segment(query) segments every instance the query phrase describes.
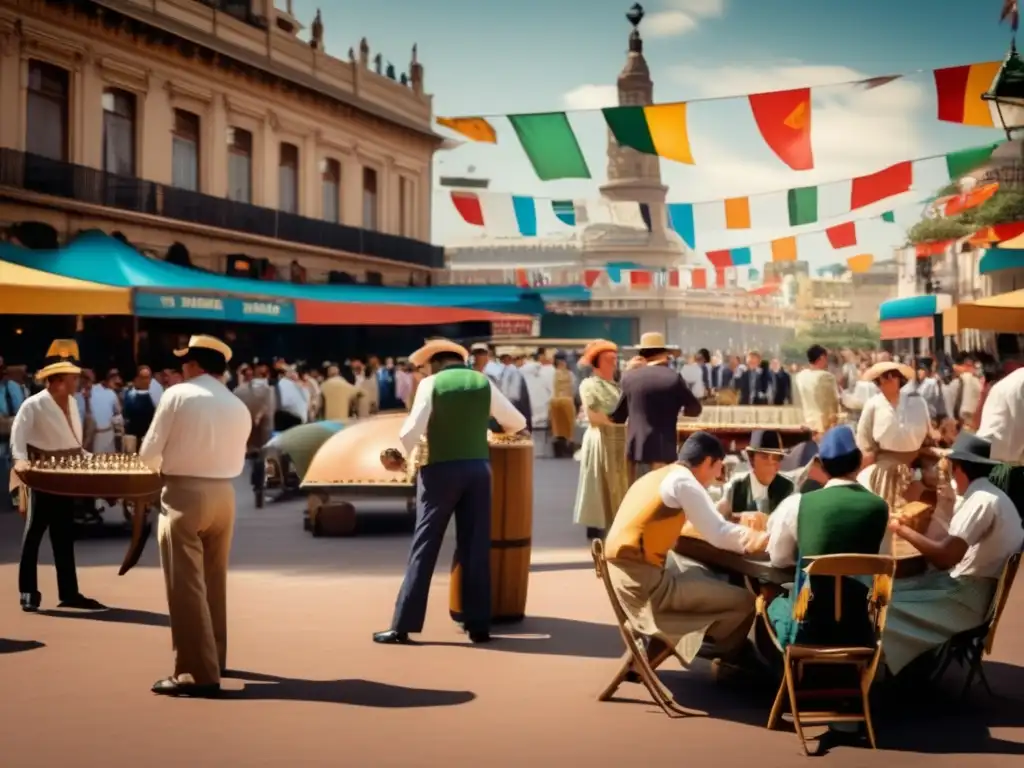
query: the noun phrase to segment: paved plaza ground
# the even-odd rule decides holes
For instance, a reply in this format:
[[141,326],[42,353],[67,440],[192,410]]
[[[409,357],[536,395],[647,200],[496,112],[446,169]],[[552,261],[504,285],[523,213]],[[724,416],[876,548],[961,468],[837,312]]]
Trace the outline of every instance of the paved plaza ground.
[[[0,582],[8,598],[0,602],[0,767],[219,766],[641,766],[790,766],[804,763],[792,731],[769,732],[764,729],[774,690],[717,685],[703,663],[684,673],[673,663],[662,676],[682,704],[707,712],[706,717],[670,721],[633,685],[621,689],[636,702],[598,703],[594,698],[614,672],[622,649],[604,593],[594,575],[583,533],[570,523],[577,465],[571,461],[537,460],[534,548],[527,621],[502,633],[491,646],[474,647],[454,629],[446,613],[449,551],[442,554],[421,647],[375,646],[370,634],[388,625],[410,538],[377,503],[372,529],[353,539],[313,539],[301,529],[301,500],[252,508],[250,494],[241,492],[229,594],[230,668],[241,671],[220,700],[177,700],[153,696],[148,686],[172,670],[162,578],[152,540],[139,566],[125,577],[115,575],[126,545],[123,539],[81,541],[77,549],[82,590],[116,608],[96,615],[53,611],[31,616],[18,610],[16,578],[20,523],[14,514],[0,514]],[[952,694],[925,692],[906,702],[884,702],[874,716],[881,750],[846,746],[833,749],[823,760],[836,766],[1024,766],[1024,583],[1017,584],[987,671],[999,698],[989,698],[979,687],[965,707]],[[55,572],[46,564],[40,570],[45,609],[55,606]]]

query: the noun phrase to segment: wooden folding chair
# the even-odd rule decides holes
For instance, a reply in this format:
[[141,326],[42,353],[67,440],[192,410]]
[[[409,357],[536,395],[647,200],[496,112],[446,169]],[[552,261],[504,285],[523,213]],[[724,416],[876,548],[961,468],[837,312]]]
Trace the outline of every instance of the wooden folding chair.
[[596,538],[592,543],[592,554],[597,575],[602,581],[613,609],[618,627],[626,648],[620,667],[614,678],[598,697],[598,701],[609,701],[631,672],[636,675],[655,701],[667,715],[673,718],[699,714],[681,707],[675,700],[672,694],[659,680],[654,670],[671,655],[671,649],[666,648],[654,659],[649,661],[644,637],[633,628],[610,580],[602,541]]
[[938,670],[932,680],[937,681],[943,676],[953,661],[966,668],[968,672],[961,694],[961,698],[966,698],[975,680],[979,679],[990,696],[994,695],[984,671],[983,664],[984,656],[991,654],[997,627],[1008,599],[1009,594],[1020,566],[1021,553],[1014,553],[1006,563],[999,578],[988,615],[984,623],[973,629],[957,634],[948,642],[946,652]]
[[[810,562],[805,569],[806,578],[794,605],[793,619],[803,621],[810,599],[810,576],[832,576],[835,584],[835,619],[838,624],[842,616],[842,581],[844,577],[873,576],[873,586],[866,608],[873,629],[874,643],[869,646],[826,646],[793,644],[783,648],[776,635],[767,614],[767,601],[759,595],[756,607],[770,638],[784,658],[784,676],[770,713],[767,729],[774,729],[782,715],[783,705],[788,697],[794,728],[805,754],[809,754],[803,731],[803,725],[817,725],[838,722],[864,722],[871,748],[877,748],[868,695],[882,655],[882,637],[897,564],[894,558],[874,555],[839,554],[806,559]],[[859,681],[858,689],[829,690],[827,695],[838,698],[860,698],[861,711],[853,714],[839,711],[799,711],[799,697],[815,691],[800,691],[796,685],[803,679],[805,668],[814,665],[848,666],[857,670]]]

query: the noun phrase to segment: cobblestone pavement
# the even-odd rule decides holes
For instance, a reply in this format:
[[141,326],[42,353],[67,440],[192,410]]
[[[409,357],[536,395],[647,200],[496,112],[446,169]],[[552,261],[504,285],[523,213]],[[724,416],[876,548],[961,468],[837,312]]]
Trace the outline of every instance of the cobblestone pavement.
[[[535,543],[527,622],[507,629],[491,646],[473,647],[455,631],[447,615],[447,550],[441,557],[421,647],[381,647],[370,642],[371,633],[388,625],[409,542],[400,516],[370,503],[364,533],[353,539],[313,539],[301,530],[301,501],[251,508],[250,494],[241,492],[230,582],[230,668],[243,671],[221,700],[171,700],[151,695],[149,685],[170,671],[171,656],[163,586],[152,541],[138,568],[123,578],[115,574],[126,543],[121,539],[80,541],[77,548],[83,591],[117,608],[103,614],[21,613],[16,601],[16,568],[20,523],[14,514],[0,514],[0,579],[8,596],[0,605],[0,767],[66,766],[357,766],[634,766],[654,764],[792,766],[803,761],[793,732],[767,732],[764,727],[774,690],[716,684],[703,663],[684,673],[673,665],[663,676],[682,704],[708,712],[708,717],[669,720],[636,689],[634,702],[598,703],[594,698],[613,673],[622,649],[580,531],[570,524],[576,465],[572,461],[538,460],[536,470]],[[858,746],[835,747],[824,760],[837,766],[980,766],[1024,764],[1024,586],[1018,583],[987,670],[999,698],[990,698],[978,687],[966,707],[946,692],[922,694],[904,703],[883,702],[874,719],[882,749],[875,753]],[[56,595],[53,567],[40,567],[44,607],[53,607]]]

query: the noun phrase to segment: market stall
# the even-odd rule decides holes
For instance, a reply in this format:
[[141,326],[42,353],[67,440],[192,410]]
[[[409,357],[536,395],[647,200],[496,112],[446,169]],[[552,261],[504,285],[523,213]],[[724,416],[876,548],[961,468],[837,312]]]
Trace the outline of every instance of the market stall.
[[127,289],[71,278],[0,260],[0,313],[15,315],[132,315],[131,292]]
[[947,309],[943,312],[943,332],[948,335],[955,335],[965,330],[976,330],[1010,334],[1024,334],[1024,290],[1018,290],[968,303],[962,303]]

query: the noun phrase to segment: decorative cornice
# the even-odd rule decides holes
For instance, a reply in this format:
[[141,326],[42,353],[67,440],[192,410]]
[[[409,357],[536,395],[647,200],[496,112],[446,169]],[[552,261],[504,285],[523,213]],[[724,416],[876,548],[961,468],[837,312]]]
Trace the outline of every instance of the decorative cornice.
[[171,100],[178,98],[190,99],[208,104],[213,102],[214,97],[214,90],[192,84],[186,81],[176,80],[166,80],[164,84],[164,88]]
[[113,83],[144,92],[148,92],[150,85],[151,71],[147,68],[141,67],[107,56],[102,56],[97,63],[102,75],[103,79]]
[[317,147],[335,151],[350,156],[355,155],[355,143],[349,139],[336,139],[329,137],[322,129],[316,128],[313,134]]
[[225,94],[224,98],[227,111],[233,113],[254,118],[261,121],[267,119],[267,111],[258,107],[250,106],[244,101]]
[[22,49],[22,55],[26,56],[34,52],[56,59],[71,65],[78,65],[91,59],[91,52],[87,46],[46,32],[21,25]]

